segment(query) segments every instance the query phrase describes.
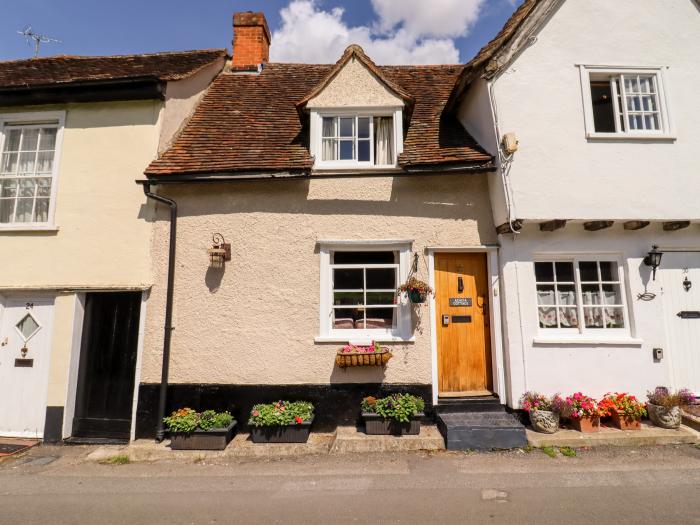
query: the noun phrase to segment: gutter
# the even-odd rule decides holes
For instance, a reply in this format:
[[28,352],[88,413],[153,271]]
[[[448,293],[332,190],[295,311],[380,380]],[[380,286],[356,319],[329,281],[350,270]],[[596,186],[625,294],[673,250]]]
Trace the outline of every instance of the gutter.
[[173,200],[151,192],[150,184],[147,180],[143,187],[144,194],[149,198],[167,205],[170,209],[170,229],[167,284],[163,348],[162,369],[156,431],[156,442],[161,442],[164,438],[164,421],[167,399],[170,354],[172,327],[174,281],[176,238],[177,216],[177,203]]

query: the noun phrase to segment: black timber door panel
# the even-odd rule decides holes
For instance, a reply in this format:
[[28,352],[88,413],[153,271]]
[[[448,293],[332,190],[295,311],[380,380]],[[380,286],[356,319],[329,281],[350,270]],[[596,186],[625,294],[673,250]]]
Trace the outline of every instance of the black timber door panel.
[[130,432],[138,338],[141,297],[141,292],[117,292],[113,293],[88,293],[86,297],[77,389],[76,407],[72,435],[78,437],[128,439]]

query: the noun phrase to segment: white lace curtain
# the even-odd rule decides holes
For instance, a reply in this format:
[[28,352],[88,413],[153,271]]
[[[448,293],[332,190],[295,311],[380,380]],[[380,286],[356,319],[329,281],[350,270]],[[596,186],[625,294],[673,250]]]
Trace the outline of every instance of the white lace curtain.
[[[582,295],[584,307],[583,312],[586,327],[602,327],[604,323],[603,318],[603,311],[605,311],[605,316],[609,327],[622,327],[624,323],[622,307],[602,306],[618,303],[620,300],[617,291],[603,291],[604,301],[601,303],[601,295],[597,292],[583,292]],[[578,313],[575,292],[564,292],[559,290],[559,327],[564,328],[575,328],[579,326]],[[555,303],[555,292],[551,290],[538,290],[539,320],[542,327],[557,327],[557,319]]]

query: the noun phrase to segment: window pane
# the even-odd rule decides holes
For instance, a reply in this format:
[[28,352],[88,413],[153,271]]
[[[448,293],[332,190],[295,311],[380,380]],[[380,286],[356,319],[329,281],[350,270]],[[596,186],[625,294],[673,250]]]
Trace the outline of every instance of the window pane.
[[48,222],[48,215],[50,199],[37,199],[35,206],[35,215],[34,222]]
[[605,304],[612,305],[619,305],[623,304],[622,298],[619,285],[611,284],[602,284],[603,296]]
[[358,138],[369,138],[370,134],[370,124],[369,126],[370,119],[367,117],[358,118]]
[[585,261],[579,263],[580,279],[583,281],[598,281],[598,275],[597,262],[593,261]]
[[336,160],[336,147],[335,149],[336,141],[333,139],[323,139],[322,144],[322,158],[324,161],[331,160]]
[[600,261],[601,281],[618,281],[618,272],[617,263],[609,261]]
[[0,223],[6,224],[11,222],[14,210],[14,199],[0,199]]
[[638,82],[637,77],[625,77],[625,91],[628,93],[635,93],[639,91],[639,86]]
[[588,328],[604,328],[603,308],[588,308],[584,307],[584,314],[585,326]]
[[39,134],[39,129],[24,129],[23,131],[21,145],[21,151],[35,151],[37,150]]
[[361,319],[356,324],[359,328],[374,329],[388,329],[393,327],[394,308],[368,308],[366,311],[366,327]]
[[0,197],[15,197],[17,190],[17,179],[8,179],[4,181],[0,179]]
[[335,125],[336,119],[333,117],[323,117],[322,122],[322,137],[335,137],[336,133],[335,132]]
[[370,159],[370,144],[369,140],[358,140],[358,161],[364,162],[368,162]]
[[344,118],[339,118],[339,132],[340,130],[339,136],[344,137],[354,137],[354,127],[355,121],[354,117]]
[[19,184],[19,197],[34,197],[35,191],[35,179],[20,179]]
[[54,151],[44,151],[38,153],[36,169],[37,173],[51,173],[53,166]]
[[366,282],[367,289],[377,289],[392,290],[397,288],[396,277],[396,270],[392,268],[372,269],[371,268],[366,270],[366,274],[367,284]]
[[538,307],[539,324],[540,328],[558,328],[557,319],[557,313],[555,307]]
[[363,269],[334,269],[333,282],[334,289],[339,290],[360,290],[364,288]]
[[660,128],[658,116],[657,114],[650,114],[644,116],[644,121],[645,129],[650,130],[659,130]]
[[354,160],[354,141],[350,140],[341,140],[339,144],[339,160]]
[[605,319],[607,328],[624,328],[624,319],[623,308],[620,307],[616,308],[609,308],[611,307],[605,309]]
[[573,263],[567,262],[557,262],[555,264],[556,278],[557,282],[574,282],[574,270]]
[[368,290],[367,294],[367,305],[391,305],[395,304],[395,292],[369,292]]
[[32,222],[32,212],[34,200],[33,198],[25,199],[18,199],[16,207],[17,207],[15,221],[18,222]]
[[576,308],[558,308],[560,324],[560,328],[576,328],[579,326],[578,319],[578,312]]
[[39,150],[55,150],[55,145],[57,130],[56,128],[42,128],[40,137]]
[[537,300],[539,305],[555,305],[555,289],[554,285],[537,285]]
[[609,81],[593,81],[591,84],[591,91],[594,122],[594,127],[596,132],[615,132],[615,115],[614,111],[612,89]]
[[641,111],[642,107],[641,100],[639,97],[633,96],[635,97],[628,97],[627,100],[627,107],[628,111]]
[[359,305],[364,305],[364,296],[363,292],[334,292],[334,305],[338,306]]
[[554,276],[553,263],[549,262],[535,262],[535,274],[537,282],[554,282]]
[[558,297],[558,304],[561,306],[576,306],[576,294],[574,285],[557,285]]
[[352,315],[353,310],[339,309],[334,309],[333,316],[333,327],[336,329],[355,329],[355,321]]
[[636,115],[632,114],[634,115],[628,115],[629,125],[630,129],[633,130],[643,130],[643,120],[641,115]]
[[0,167],[0,173],[11,174],[15,174],[17,169],[18,153],[5,153],[2,157],[2,163]]
[[22,131],[21,129],[10,129],[6,136],[6,141],[4,149],[5,152],[15,151],[13,152],[19,151],[20,141]]
[[334,264],[394,264],[396,260],[395,252],[391,251],[337,251],[333,253],[333,260]]
[[656,111],[657,109],[656,101],[656,97],[654,96],[644,96],[642,99],[643,107],[644,111]]
[[19,173],[22,174],[27,174],[25,173],[33,174],[34,171],[36,152],[24,152],[19,154]]
[[51,178],[40,178],[36,180],[38,186],[37,191],[37,196],[50,197],[51,191]]
[[603,303],[600,296],[599,285],[597,284],[584,284],[581,286],[582,290],[582,299],[583,305],[599,305]]

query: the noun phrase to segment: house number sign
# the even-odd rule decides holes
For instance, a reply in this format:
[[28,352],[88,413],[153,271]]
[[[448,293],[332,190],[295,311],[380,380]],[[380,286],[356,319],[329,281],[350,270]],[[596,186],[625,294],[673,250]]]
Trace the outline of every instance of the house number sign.
[[449,298],[449,303],[450,307],[458,307],[462,306],[471,307],[472,305],[472,298],[470,297],[463,298],[459,297],[453,297]]

